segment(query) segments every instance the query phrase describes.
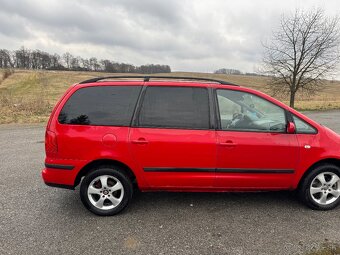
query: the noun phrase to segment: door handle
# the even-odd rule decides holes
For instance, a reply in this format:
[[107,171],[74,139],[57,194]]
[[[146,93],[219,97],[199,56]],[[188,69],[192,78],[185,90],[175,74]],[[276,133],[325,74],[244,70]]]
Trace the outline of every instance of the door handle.
[[134,144],[148,144],[148,141],[144,138],[140,138],[136,140],[135,140],[130,141]]
[[230,147],[234,147],[238,144],[232,142],[231,140],[226,140],[228,141],[219,143],[221,146]]

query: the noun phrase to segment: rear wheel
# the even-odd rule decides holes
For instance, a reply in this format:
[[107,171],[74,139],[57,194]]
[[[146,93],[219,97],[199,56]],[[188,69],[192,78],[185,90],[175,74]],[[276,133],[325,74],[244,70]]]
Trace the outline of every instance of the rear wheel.
[[108,167],[101,167],[91,172],[85,176],[81,184],[80,191],[80,196],[83,203],[86,208],[92,212],[98,215],[105,216],[109,216],[117,214],[126,208],[132,196],[132,192],[133,188],[130,180],[123,172],[120,168],[110,166]]
[[305,177],[301,184],[299,192],[299,196],[302,201],[307,205],[313,209],[324,210],[329,210],[334,208],[339,205],[340,201],[340,168],[334,165],[330,164],[325,164],[316,167]]

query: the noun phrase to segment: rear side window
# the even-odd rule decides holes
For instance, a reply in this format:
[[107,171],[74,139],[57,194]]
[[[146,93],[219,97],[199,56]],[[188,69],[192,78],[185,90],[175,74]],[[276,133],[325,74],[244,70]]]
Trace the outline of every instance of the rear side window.
[[64,124],[93,125],[129,126],[138,96],[142,86],[97,86],[95,87],[90,87],[79,89],[68,99],[58,117],[59,123]]
[[144,127],[176,128],[193,129],[209,129],[209,108],[208,93],[206,88],[190,87],[155,87],[151,86],[147,88],[144,99],[139,116],[138,121],[139,126]]

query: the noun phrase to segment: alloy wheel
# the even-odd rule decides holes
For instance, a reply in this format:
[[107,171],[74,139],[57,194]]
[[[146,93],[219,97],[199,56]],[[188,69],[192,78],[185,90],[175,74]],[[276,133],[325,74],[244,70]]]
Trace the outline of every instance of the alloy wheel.
[[122,184],[116,177],[108,175],[101,175],[92,180],[88,187],[87,192],[88,198],[92,205],[99,209],[104,210],[108,210],[112,209],[116,207],[120,204],[123,199],[124,195],[124,188]]
[[340,196],[340,179],[338,175],[332,172],[322,172],[315,177],[311,183],[310,188],[310,194],[313,200],[317,203],[321,205],[328,205],[332,203],[337,200]]

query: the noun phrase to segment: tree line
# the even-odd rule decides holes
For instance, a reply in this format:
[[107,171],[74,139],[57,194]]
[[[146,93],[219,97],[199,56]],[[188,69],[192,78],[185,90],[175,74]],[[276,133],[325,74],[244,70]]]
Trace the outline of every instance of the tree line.
[[0,49],[0,68],[36,69],[55,70],[89,71],[119,73],[168,73],[172,71],[169,65],[149,64],[138,66],[125,63],[120,63],[107,59],[98,59],[94,57],[88,58],[83,58],[79,56],[75,56],[68,52],[61,55],[57,54],[51,54],[47,52],[36,49],[35,51],[24,47],[19,48],[21,49],[15,50]]
[[267,76],[265,75],[253,72],[243,72],[237,69],[222,68],[217,70],[216,71],[215,69],[214,74],[218,74],[235,75],[239,75],[256,76]]

